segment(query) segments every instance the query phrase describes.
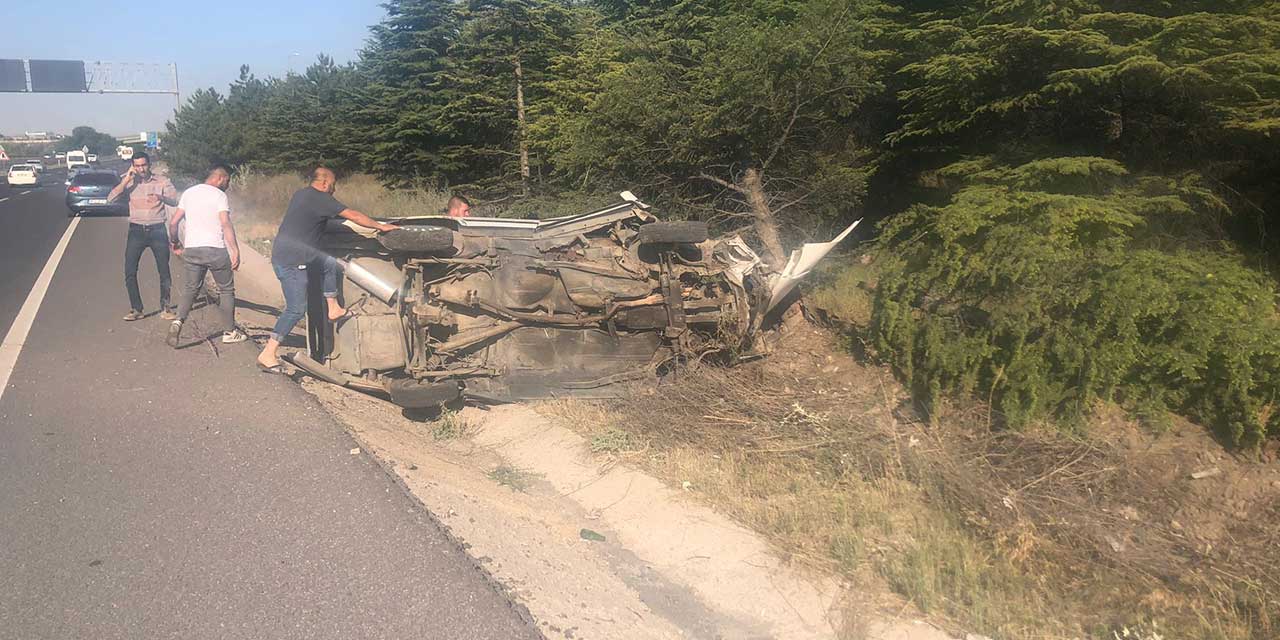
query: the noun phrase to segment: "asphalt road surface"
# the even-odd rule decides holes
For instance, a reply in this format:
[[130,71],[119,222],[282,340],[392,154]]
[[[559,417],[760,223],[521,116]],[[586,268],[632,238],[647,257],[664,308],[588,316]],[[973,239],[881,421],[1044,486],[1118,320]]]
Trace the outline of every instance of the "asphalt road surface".
[[[256,371],[253,342],[212,348],[202,341],[177,351],[163,345],[165,322],[155,316],[132,324],[119,320],[128,309],[121,269],[127,220],[116,217],[88,217],[77,220],[0,401],[0,638],[535,638],[539,634],[422,509],[364,451],[353,455],[354,441],[292,381]],[[8,333],[69,223],[63,203],[62,175],[54,172],[48,186],[33,190],[0,186],[0,336]],[[148,310],[156,310],[158,285],[153,260],[144,254],[140,280]],[[211,326],[215,317],[210,309],[192,317]]]

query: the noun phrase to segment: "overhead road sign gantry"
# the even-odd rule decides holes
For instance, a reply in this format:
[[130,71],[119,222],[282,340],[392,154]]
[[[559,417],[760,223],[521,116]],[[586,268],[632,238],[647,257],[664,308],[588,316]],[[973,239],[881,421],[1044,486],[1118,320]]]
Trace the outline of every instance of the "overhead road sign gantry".
[[0,59],[0,93],[35,93],[164,94],[173,95],[180,106],[180,94],[176,64],[131,63],[96,61],[60,60]]

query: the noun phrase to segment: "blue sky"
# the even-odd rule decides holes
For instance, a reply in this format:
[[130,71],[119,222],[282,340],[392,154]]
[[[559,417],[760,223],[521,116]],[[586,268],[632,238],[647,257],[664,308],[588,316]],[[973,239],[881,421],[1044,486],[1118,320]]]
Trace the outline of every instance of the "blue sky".
[[[240,64],[248,64],[258,76],[281,75],[288,69],[301,71],[321,53],[332,55],[339,63],[354,59],[366,39],[369,27],[385,15],[378,1],[292,0],[226,0],[219,2],[94,1],[66,0],[43,2],[0,0],[0,59],[20,58],[178,64],[180,91],[185,95],[197,88],[213,87],[225,94],[227,85],[237,77]],[[66,131],[83,124],[117,135],[162,129],[176,105],[172,96],[0,93],[0,134],[11,135],[29,131]]]

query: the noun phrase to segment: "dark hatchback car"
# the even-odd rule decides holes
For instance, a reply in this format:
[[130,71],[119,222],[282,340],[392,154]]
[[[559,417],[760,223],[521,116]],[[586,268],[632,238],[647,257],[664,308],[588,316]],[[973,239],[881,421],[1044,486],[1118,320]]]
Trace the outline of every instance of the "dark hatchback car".
[[117,214],[128,210],[123,198],[113,202],[108,199],[109,192],[118,184],[120,179],[113,171],[81,171],[74,176],[67,187],[66,202],[70,216],[87,213],[98,213]]

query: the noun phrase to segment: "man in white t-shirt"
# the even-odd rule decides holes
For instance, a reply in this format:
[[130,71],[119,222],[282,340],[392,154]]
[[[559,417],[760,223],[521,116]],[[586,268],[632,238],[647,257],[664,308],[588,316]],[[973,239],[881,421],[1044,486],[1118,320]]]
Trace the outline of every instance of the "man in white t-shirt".
[[[225,192],[230,183],[230,169],[219,164],[212,169],[203,183],[189,188],[182,194],[175,212],[169,221],[169,233],[174,253],[181,256],[185,264],[184,286],[179,298],[177,317],[170,325],[165,342],[176,349],[183,324],[188,317],[196,295],[205,279],[206,273],[211,271],[219,293],[219,308],[223,333],[222,343],[244,342],[248,337],[234,325],[234,282],[233,271],[238,269],[240,258],[238,242],[231,222],[229,201]],[[186,219],[185,238],[179,243],[178,224]]]

